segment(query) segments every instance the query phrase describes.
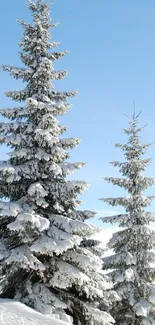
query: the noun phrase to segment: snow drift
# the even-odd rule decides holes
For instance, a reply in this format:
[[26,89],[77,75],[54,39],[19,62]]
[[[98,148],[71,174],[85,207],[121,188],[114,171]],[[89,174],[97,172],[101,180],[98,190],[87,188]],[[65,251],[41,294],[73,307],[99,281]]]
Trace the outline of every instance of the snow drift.
[[5,299],[0,299],[0,325],[67,325],[67,323],[53,319],[50,318],[41,314],[21,303],[13,300]]

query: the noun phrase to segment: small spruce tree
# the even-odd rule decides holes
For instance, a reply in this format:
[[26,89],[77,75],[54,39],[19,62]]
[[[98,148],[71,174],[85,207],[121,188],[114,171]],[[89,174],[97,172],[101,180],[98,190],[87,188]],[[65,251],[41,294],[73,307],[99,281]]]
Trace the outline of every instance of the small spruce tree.
[[115,161],[111,163],[114,167],[118,167],[122,177],[120,178],[106,177],[105,180],[124,189],[128,192],[128,196],[124,197],[108,198],[100,199],[113,206],[122,206],[125,210],[125,214],[121,214],[102,218],[103,222],[118,223],[122,229],[113,234],[107,246],[114,251],[110,257],[105,257],[103,266],[104,270],[109,270],[109,276],[113,281],[116,292],[121,296],[121,300],[114,303],[111,313],[114,317],[116,321],[116,325],[151,325],[155,324],[155,242],[155,232],[149,223],[155,221],[155,214],[150,212],[146,212],[145,208],[151,204],[153,197],[144,195],[144,191],[150,186],[155,185],[155,179],[144,176],[143,173],[151,160],[143,157],[149,144],[142,144],[140,138],[140,133],[143,129],[143,127],[138,128],[138,115],[134,114],[132,119],[129,123],[129,128],[123,130],[128,137],[128,144],[116,144],[115,147],[122,150],[126,158],[125,162]]
[[[24,36],[20,43],[21,50],[20,55],[24,68],[17,68],[10,66],[2,66],[3,70],[8,72],[17,79],[22,79],[26,84],[24,90],[14,91],[7,91],[6,96],[18,102],[23,102],[23,105],[7,109],[0,109],[1,116],[8,118],[9,122],[0,124],[0,143],[12,147],[9,160],[0,164],[0,258],[1,262],[0,285],[0,293],[1,297],[13,298],[21,301],[39,311],[64,320],[73,318],[75,325],[105,325],[113,323],[112,317],[107,313],[100,310],[100,302],[105,301],[106,305],[110,296],[104,296],[104,290],[110,287],[101,273],[102,266],[101,253],[97,242],[88,238],[96,231],[95,227],[83,222],[95,214],[90,211],[83,211],[77,210],[77,206],[80,202],[77,197],[89,186],[86,182],[78,181],[67,181],[67,175],[82,167],[84,163],[72,163],[68,162],[69,155],[68,151],[79,144],[79,140],[72,138],[67,139],[62,136],[67,127],[58,124],[57,115],[63,115],[69,108],[68,99],[76,94],[76,92],[63,92],[54,90],[51,80],[62,80],[66,75],[67,71],[54,71],[53,62],[64,56],[66,52],[49,51],[59,44],[50,40],[49,30],[58,24],[51,24],[49,6],[43,0],[29,1],[29,7],[33,17],[33,25],[20,21],[24,29]],[[4,197],[10,200],[3,202]]]

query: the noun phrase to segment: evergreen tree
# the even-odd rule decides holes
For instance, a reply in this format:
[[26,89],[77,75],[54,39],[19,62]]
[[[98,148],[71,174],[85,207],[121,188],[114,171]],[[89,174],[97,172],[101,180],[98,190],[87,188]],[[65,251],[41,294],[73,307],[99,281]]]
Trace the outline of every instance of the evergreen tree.
[[100,199],[113,206],[121,206],[125,209],[125,213],[113,216],[102,218],[103,222],[118,223],[122,229],[113,234],[107,246],[114,251],[112,255],[104,258],[103,270],[109,270],[109,276],[113,281],[116,292],[121,296],[121,300],[114,303],[111,313],[115,317],[116,325],[155,325],[155,261],[155,232],[151,226],[151,222],[155,221],[155,214],[150,212],[146,212],[145,208],[151,204],[154,197],[144,195],[144,191],[150,186],[155,185],[155,180],[142,175],[150,161],[143,156],[150,144],[142,144],[140,138],[140,133],[144,127],[138,127],[138,115],[134,114],[132,120],[130,120],[128,129],[123,130],[128,137],[128,144],[116,144],[115,147],[121,149],[126,157],[125,162],[115,161],[111,163],[114,167],[118,167],[122,177],[120,178],[106,177],[105,180],[126,190],[129,194],[125,197],[108,198]]
[[[41,312],[62,319],[71,321],[72,316],[75,325],[100,325],[113,323],[112,317],[107,313],[100,310],[101,302],[109,303],[111,294],[104,296],[104,290],[111,287],[101,273],[102,266],[101,253],[97,242],[88,238],[97,230],[92,226],[83,222],[93,216],[94,212],[77,210],[77,206],[80,202],[77,197],[89,186],[86,182],[78,181],[67,181],[67,175],[82,167],[84,163],[72,163],[68,162],[69,155],[68,151],[79,144],[79,140],[72,138],[67,139],[62,136],[67,127],[58,124],[57,115],[63,115],[69,108],[68,99],[76,94],[76,92],[67,92],[55,91],[50,80],[62,80],[66,75],[67,71],[54,71],[53,62],[64,56],[66,52],[62,53],[51,51],[58,43],[50,41],[49,29],[58,24],[51,24],[49,7],[43,0],[29,1],[29,7],[33,17],[33,25],[20,21],[24,29],[24,36],[20,43],[21,50],[20,55],[21,59],[24,64],[24,68],[17,68],[10,66],[3,66],[3,70],[8,72],[17,79],[22,79],[26,84],[24,90],[6,92],[7,96],[18,102],[23,102],[23,106],[19,106],[0,110],[1,115],[10,121],[0,124],[0,143],[11,147],[10,159],[0,164],[0,251],[1,268],[0,279],[0,296],[19,300]],[[10,200],[3,202],[4,197]]]

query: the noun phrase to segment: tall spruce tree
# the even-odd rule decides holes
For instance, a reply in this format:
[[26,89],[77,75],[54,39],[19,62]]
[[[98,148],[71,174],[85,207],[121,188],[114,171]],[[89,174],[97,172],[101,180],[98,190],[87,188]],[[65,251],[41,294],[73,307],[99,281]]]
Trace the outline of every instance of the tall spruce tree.
[[[66,75],[67,71],[54,71],[53,62],[64,56],[66,52],[62,53],[51,51],[58,43],[50,41],[49,29],[58,25],[50,22],[50,9],[48,4],[41,0],[37,0],[28,4],[33,17],[33,25],[20,21],[24,29],[24,36],[20,43],[21,50],[20,56],[25,68],[17,68],[10,66],[3,66],[3,70],[8,72],[17,79],[22,79],[26,84],[24,90],[6,92],[7,96],[18,102],[23,102],[23,106],[19,106],[0,110],[1,115],[7,118],[10,122],[0,124],[0,143],[11,147],[10,159],[0,164],[0,251],[1,268],[0,279],[0,296],[19,300],[41,312],[58,318],[72,322],[72,318],[75,325],[100,325],[113,324],[113,318],[107,313],[100,310],[101,301],[108,305],[112,294],[104,295],[104,290],[111,287],[101,273],[102,266],[101,253],[97,242],[88,238],[96,231],[95,227],[83,222],[93,216],[94,212],[77,210],[77,206],[80,202],[77,197],[89,186],[86,182],[67,180],[67,175],[82,167],[84,163],[72,163],[68,162],[69,155],[68,151],[79,144],[79,140],[72,138],[67,139],[62,136],[67,127],[58,124],[57,115],[63,115],[69,108],[68,99],[76,94],[76,92],[63,92],[54,90],[50,80],[62,80]],[[3,202],[4,197],[10,200]]]
[[128,192],[127,197],[105,198],[101,200],[113,206],[122,206],[125,210],[125,214],[121,214],[102,218],[103,222],[118,223],[122,229],[114,233],[107,246],[114,251],[112,255],[104,258],[104,270],[110,270],[109,275],[114,283],[114,288],[121,297],[121,301],[115,302],[111,311],[116,321],[116,325],[154,325],[155,323],[155,233],[150,223],[155,221],[155,214],[150,212],[146,212],[145,208],[151,204],[154,197],[144,195],[144,191],[150,186],[155,185],[155,180],[142,175],[150,161],[143,156],[150,145],[141,143],[140,134],[144,127],[137,127],[138,115],[134,114],[129,123],[129,127],[123,131],[128,137],[127,145],[118,143],[114,146],[122,150],[126,158],[125,162],[115,161],[111,163],[114,167],[118,167],[122,176],[121,178],[105,177],[106,181],[122,188]]

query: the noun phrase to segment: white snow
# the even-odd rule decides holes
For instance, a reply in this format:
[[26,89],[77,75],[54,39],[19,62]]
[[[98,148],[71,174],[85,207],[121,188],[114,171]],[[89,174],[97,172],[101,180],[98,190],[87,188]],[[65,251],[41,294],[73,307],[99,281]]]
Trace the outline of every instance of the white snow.
[[112,235],[114,233],[120,230],[120,228],[118,227],[114,227],[110,226],[112,227],[106,227],[99,232],[92,236],[95,239],[103,243],[102,244],[105,248]]
[[69,324],[67,323],[53,319],[50,318],[39,313],[23,304],[16,301],[11,300],[7,299],[0,299],[0,325],[65,325]]

